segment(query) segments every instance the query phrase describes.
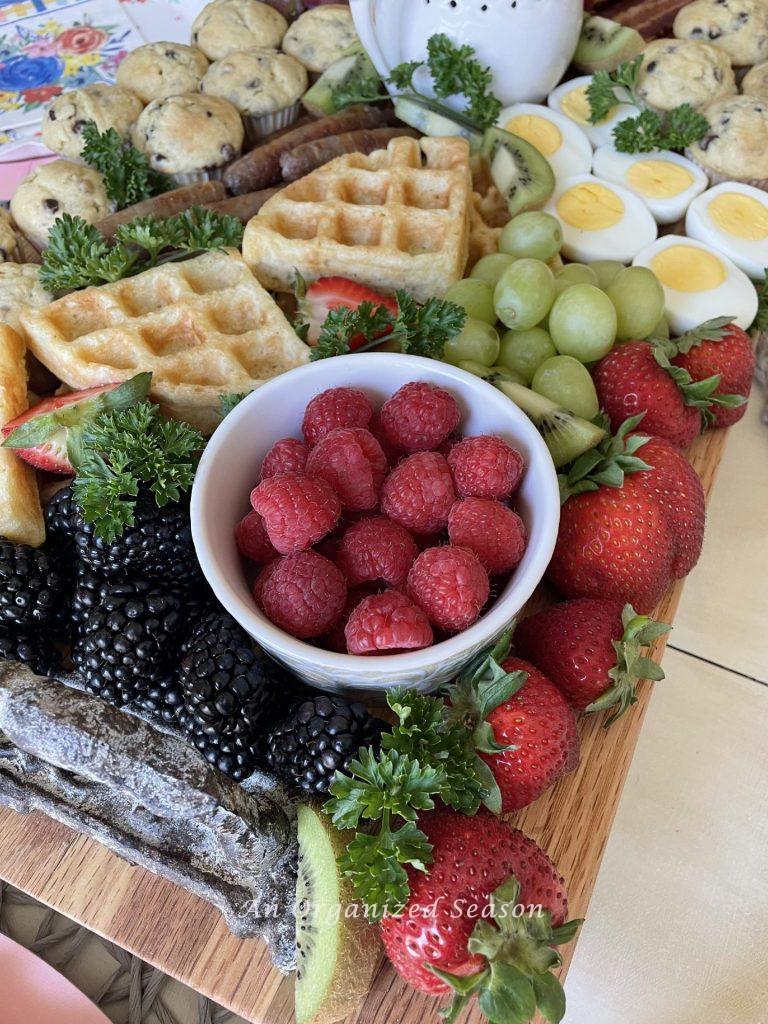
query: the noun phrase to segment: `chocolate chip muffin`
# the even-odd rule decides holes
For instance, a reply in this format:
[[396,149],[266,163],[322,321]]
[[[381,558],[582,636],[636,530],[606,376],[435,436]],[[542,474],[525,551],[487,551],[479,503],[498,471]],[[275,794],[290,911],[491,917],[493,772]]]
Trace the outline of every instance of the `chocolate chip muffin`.
[[52,301],[53,296],[44,289],[39,280],[39,267],[35,264],[1,263],[0,268],[0,322],[6,323],[18,331],[22,330],[19,315],[22,309],[27,306],[40,307],[46,305]]
[[342,56],[345,50],[358,40],[349,6],[342,4],[329,4],[308,10],[291,25],[284,37],[282,47],[283,51],[298,59],[310,72],[321,73]]
[[13,218],[18,227],[39,250],[47,246],[49,233],[55,221],[65,213],[83,218],[88,224],[93,224],[112,211],[100,173],[85,165],[63,160],[58,160],[35,167],[22,181],[12,197],[10,207]]
[[0,208],[0,263],[15,260],[17,255],[17,242],[15,230],[9,212],[3,208]]
[[674,22],[673,33],[678,39],[688,39],[714,43],[728,53],[734,65],[739,66],[753,65],[768,59],[768,4],[763,0],[695,0],[679,11]]
[[173,42],[153,42],[140,47],[128,54],[118,68],[117,77],[118,85],[134,93],[146,104],[154,100],[197,91],[209,65],[207,57],[197,48]]
[[728,54],[714,45],[690,40],[661,39],[648,44],[645,50],[639,81],[638,94],[649,106],[658,111],[669,111],[686,103],[698,108],[737,93],[735,77]]
[[42,130],[42,141],[53,151],[71,159],[80,158],[84,144],[81,131],[88,122],[94,122],[101,133],[113,128],[124,138],[128,138],[132,127],[143,109],[141,98],[124,88],[102,84],[94,84],[66,92],[54,99],[44,115]]
[[222,97],[231,102],[241,113],[247,137],[255,141],[291,124],[298,116],[301,98],[308,86],[308,75],[303,65],[289,55],[268,49],[253,49],[232,54],[220,61],[213,63],[203,79],[201,87],[204,94]]
[[757,96],[768,100],[768,61],[757,65],[750,70],[743,79],[741,87],[744,94],[747,95]]
[[179,186],[221,176],[225,167],[241,153],[244,135],[243,125],[238,111],[230,102],[220,97],[197,94],[185,94],[151,102],[144,110],[133,130],[133,142],[136,148],[147,155],[151,166],[156,170],[166,174]]
[[702,112],[710,124],[710,131],[700,140],[689,148],[686,155],[706,171],[713,185],[726,180],[746,182],[760,188],[768,188],[768,101],[754,96],[735,96],[718,102],[704,108]]
[[289,25],[285,17],[268,4],[254,0],[216,0],[203,9],[193,23],[191,42],[213,61],[220,60],[235,52],[255,48],[278,48]]

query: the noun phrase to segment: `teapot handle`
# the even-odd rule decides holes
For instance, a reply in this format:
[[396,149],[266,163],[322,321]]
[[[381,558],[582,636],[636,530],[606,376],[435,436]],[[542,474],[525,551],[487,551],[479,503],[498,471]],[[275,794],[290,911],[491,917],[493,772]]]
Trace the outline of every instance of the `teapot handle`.
[[357,33],[363,46],[380,75],[387,78],[391,69],[389,64],[379,44],[376,31],[376,12],[377,0],[350,0],[350,8]]

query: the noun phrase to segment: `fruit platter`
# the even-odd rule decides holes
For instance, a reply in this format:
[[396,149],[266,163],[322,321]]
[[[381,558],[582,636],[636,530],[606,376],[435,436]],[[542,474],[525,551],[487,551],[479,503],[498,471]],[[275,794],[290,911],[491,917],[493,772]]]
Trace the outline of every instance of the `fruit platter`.
[[768,328],[768,6],[761,0],[630,3],[559,2],[549,28],[540,4],[217,0],[198,14],[187,43],[150,43],[129,53],[112,83],[54,97],[41,136],[58,159],[33,169],[0,215],[0,860],[4,877],[258,1024],[439,1020],[559,1024],[566,1014],[565,974],[588,903],[683,584],[704,547],[706,505],[730,427],[744,415],[755,370],[755,339]]

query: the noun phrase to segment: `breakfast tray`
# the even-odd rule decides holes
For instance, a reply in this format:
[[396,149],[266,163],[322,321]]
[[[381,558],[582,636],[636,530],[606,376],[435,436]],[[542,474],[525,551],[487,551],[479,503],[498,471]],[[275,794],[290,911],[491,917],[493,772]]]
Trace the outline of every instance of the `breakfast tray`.
[[[116,856],[101,845],[40,814],[22,815],[0,808],[0,877],[256,1024],[293,1024],[293,976],[284,976],[274,969],[266,946],[258,940],[238,940],[230,933],[217,909],[167,881]],[[597,717],[581,719],[582,762],[579,770],[561,781],[534,804],[510,819],[549,853],[567,882],[571,918],[586,917],[601,860],[651,695],[651,683],[640,686],[638,704],[607,732]],[[437,1002],[404,984],[383,960],[367,999],[345,1024],[419,1024],[437,1020]],[[667,34],[683,0],[625,0],[595,5],[597,10],[637,27],[647,38]],[[727,441],[727,431],[714,431],[698,439],[688,453],[709,497]],[[672,623],[682,590],[682,582],[672,587],[658,610],[658,618]],[[479,1024],[481,1013],[472,1008],[460,1018],[463,1024]],[[564,947],[565,973],[576,943]],[[652,657],[659,662],[664,648],[664,638],[658,642]],[[534,599],[543,605],[549,599],[543,591]]]

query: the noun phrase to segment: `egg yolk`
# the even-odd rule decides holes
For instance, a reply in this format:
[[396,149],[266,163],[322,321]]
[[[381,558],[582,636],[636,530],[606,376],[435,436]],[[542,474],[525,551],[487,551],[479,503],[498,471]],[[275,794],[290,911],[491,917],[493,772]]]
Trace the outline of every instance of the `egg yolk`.
[[599,183],[583,183],[568,189],[557,202],[557,211],[562,220],[572,227],[587,231],[595,231],[604,230],[615,226],[622,220],[625,210],[624,203],[616,193]]
[[768,237],[768,208],[753,197],[740,193],[721,193],[708,204],[708,213],[713,222],[721,231],[741,239],[751,241],[760,241]]
[[[575,121],[583,125],[591,124],[590,117],[591,109],[587,93],[588,86],[584,85],[569,92],[562,96],[560,104],[563,113]],[[613,108],[606,117],[596,123],[603,124],[613,119],[615,108]]]
[[561,147],[563,141],[561,132],[557,126],[545,118],[535,115],[525,115],[514,116],[506,125],[507,131],[523,139],[536,148],[543,156],[548,157],[556,153]]
[[713,254],[694,246],[676,245],[662,251],[653,258],[651,268],[664,286],[680,292],[700,292],[712,290],[723,284],[727,275],[722,262]]
[[628,171],[627,180],[632,189],[642,195],[652,199],[665,199],[677,196],[689,189],[694,183],[694,178],[690,171],[684,167],[669,161],[659,160],[642,160],[633,164]]

